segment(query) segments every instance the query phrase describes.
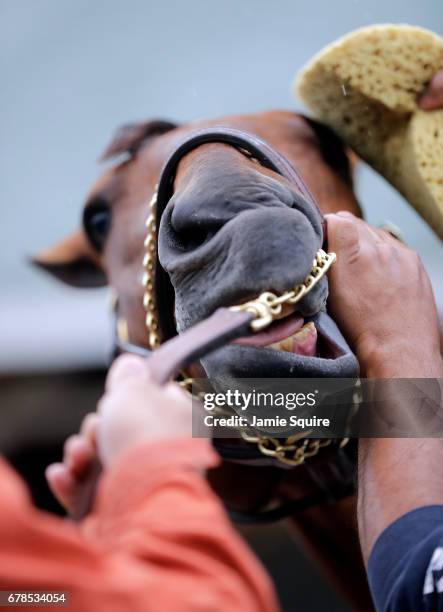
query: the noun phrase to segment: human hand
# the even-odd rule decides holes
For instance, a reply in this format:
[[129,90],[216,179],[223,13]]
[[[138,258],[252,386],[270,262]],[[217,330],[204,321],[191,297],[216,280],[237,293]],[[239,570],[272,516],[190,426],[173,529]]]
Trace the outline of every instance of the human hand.
[[103,464],[108,466],[115,462],[124,451],[142,442],[152,442],[167,438],[188,437],[192,436],[191,415],[191,398],[175,383],[171,382],[161,387],[150,379],[149,364],[142,358],[131,355],[122,355],[116,361],[110,370],[107,378],[105,394],[98,404],[100,419],[97,435],[98,454]]
[[49,486],[60,503],[71,515],[76,516],[80,511],[84,503],[84,497],[91,487],[91,480],[95,480],[99,460],[103,466],[108,467],[118,460],[122,453],[139,444],[174,437],[191,436],[191,400],[174,382],[161,387],[150,380],[149,367],[146,361],[133,355],[122,355],[112,366],[107,377],[106,392],[98,406],[98,412],[87,415],[82,424],[79,434],[69,437],[65,443],[63,461],[48,466],[46,475]]
[[439,344],[438,316],[430,282],[418,255],[386,232],[373,228],[348,212],[326,215],[327,223],[328,249],[337,253],[337,261],[330,271],[330,289],[329,310],[356,354],[360,364],[362,376],[373,378],[441,377],[443,370]]
[[426,90],[419,100],[419,107],[423,110],[428,111],[440,109],[443,109],[443,69],[437,72],[431,80]]
[[83,499],[94,484],[98,459],[96,443],[96,434],[99,417],[96,413],[89,413],[83,420],[78,434],[70,436],[65,442],[62,462],[53,463],[46,468],[46,479],[49,487],[58,501],[74,519],[82,511]]

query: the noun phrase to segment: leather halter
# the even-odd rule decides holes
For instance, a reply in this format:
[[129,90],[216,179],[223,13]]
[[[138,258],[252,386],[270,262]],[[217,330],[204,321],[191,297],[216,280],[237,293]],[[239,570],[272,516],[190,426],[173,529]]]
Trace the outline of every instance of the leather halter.
[[[179,163],[185,155],[202,145],[212,143],[218,143],[231,145],[245,156],[256,161],[262,166],[285,178],[299,197],[315,208],[323,225],[323,235],[325,235],[323,217],[316,201],[301,178],[288,160],[258,137],[230,127],[219,126],[193,131],[174,149],[165,163],[160,174],[157,190],[156,217],[157,233],[162,215],[174,192],[174,183]],[[274,520],[288,514],[322,502],[341,498],[351,493],[353,485],[353,462],[348,459],[348,449],[335,446],[330,448],[327,461],[329,474],[321,474],[321,469],[306,465],[305,467],[320,487],[316,493],[291,503],[284,508],[280,508],[257,515],[236,513],[236,520]],[[157,240],[154,290],[157,304],[162,303],[162,308],[157,311],[162,341],[169,340],[177,335],[173,316],[174,308],[174,291],[168,275],[159,262]],[[247,445],[241,448],[237,445],[231,449],[227,447],[219,450],[224,458],[229,460],[232,451],[231,459],[263,464],[263,458],[256,448]],[[156,353],[123,339],[121,334],[116,333],[116,350],[134,353],[146,357],[151,355],[151,364],[155,359]],[[210,350],[210,342],[204,341],[198,348],[200,357]],[[170,341],[169,356],[173,361],[175,357],[173,345],[176,341]],[[160,376],[164,381],[166,371],[163,367]],[[113,308],[117,315],[117,305]],[[264,462],[269,465],[270,459]],[[225,340],[230,339],[225,334]]]

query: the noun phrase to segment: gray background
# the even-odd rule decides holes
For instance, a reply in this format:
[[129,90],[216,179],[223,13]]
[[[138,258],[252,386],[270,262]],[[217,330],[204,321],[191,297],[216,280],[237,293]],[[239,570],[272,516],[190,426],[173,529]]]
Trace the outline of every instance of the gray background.
[[[292,98],[288,88],[298,68],[323,45],[354,28],[376,22],[408,23],[428,27],[443,35],[443,5],[441,0],[346,0],[307,2],[283,0],[265,2],[261,0],[189,0],[185,2],[137,0],[0,0],[1,131],[0,190],[2,237],[0,243],[1,294],[0,299],[0,371],[19,371],[99,365],[105,360],[110,334],[105,290],[81,291],[65,288],[26,265],[25,256],[54,242],[77,226],[85,192],[98,171],[95,161],[116,126],[124,122],[156,116],[179,120],[274,108],[301,108]],[[368,218],[375,224],[389,218],[403,229],[408,242],[420,252],[431,275],[439,304],[443,306],[443,283],[441,275],[441,245],[422,221],[386,183],[367,169],[360,168],[358,191]]]

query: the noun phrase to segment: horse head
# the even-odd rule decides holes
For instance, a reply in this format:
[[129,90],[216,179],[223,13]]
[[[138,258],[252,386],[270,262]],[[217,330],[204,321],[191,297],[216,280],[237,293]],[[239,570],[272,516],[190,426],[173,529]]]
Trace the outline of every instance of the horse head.
[[[360,215],[360,210],[353,191],[351,162],[340,141],[327,129],[295,113],[276,111],[193,123],[180,126],[164,121],[152,121],[121,127],[101,158],[114,161],[93,186],[87,198],[83,216],[83,228],[73,236],[36,257],[36,262],[70,284],[81,286],[96,286],[108,282],[118,295],[119,315],[128,322],[128,336],[133,343],[146,346],[148,340],[143,303],[142,261],[144,256],[148,205],[166,160],[173,151],[195,131],[221,126],[258,138],[292,163],[308,190],[301,189],[284,175],[264,165],[240,148],[221,142],[204,143],[183,154],[177,164],[170,196],[158,224],[158,263],[173,287],[172,302],[165,305],[161,295],[157,307],[172,320],[172,326],[181,332],[206,317],[218,307],[240,304],[265,291],[284,292],[302,282],[309,272],[317,251],[324,242],[322,214],[344,209]],[[211,380],[223,376],[238,377],[348,376],[355,373],[355,364],[336,360],[325,339],[328,334],[315,317],[326,310],[327,281],[324,277],[314,289],[294,307],[285,307],[279,320],[266,331],[233,343],[203,359],[200,365]]]

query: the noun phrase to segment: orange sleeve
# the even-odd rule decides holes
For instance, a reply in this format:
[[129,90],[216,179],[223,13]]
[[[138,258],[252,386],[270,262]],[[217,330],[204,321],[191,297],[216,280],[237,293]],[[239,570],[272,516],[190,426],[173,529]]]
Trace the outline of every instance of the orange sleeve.
[[240,609],[245,612],[275,611],[278,607],[269,579],[261,566],[232,528],[220,504],[207,485],[201,470],[217,463],[216,456],[208,442],[203,440],[179,439],[146,444],[130,451],[104,475],[92,515],[80,527],[34,509],[21,482],[5,464],[0,464],[0,480],[3,491],[10,491],[0,499],[0,590],[15,590],[64,590],[70,592],[70,609],[74,611],[126,610],[217,611]]

